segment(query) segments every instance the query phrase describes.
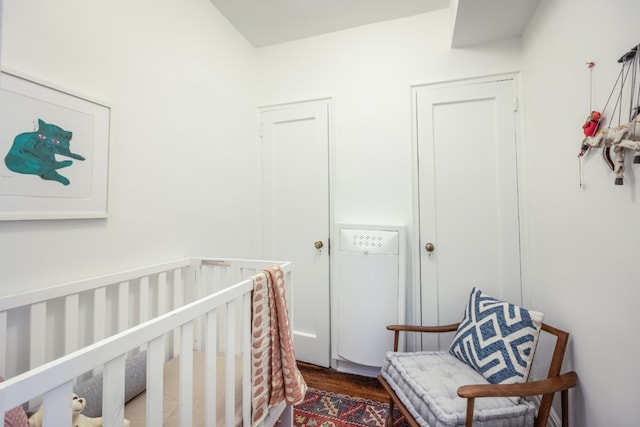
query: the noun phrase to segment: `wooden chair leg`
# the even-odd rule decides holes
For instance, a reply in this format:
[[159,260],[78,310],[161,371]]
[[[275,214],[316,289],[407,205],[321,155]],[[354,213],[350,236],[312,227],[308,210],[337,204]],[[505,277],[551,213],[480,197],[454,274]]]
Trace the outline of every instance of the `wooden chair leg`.
[[562,427],[568,427],[569,425],[568,403],[568,390],[562,390],[561,393],[561,399],[562,421]]
[[473,421],[474,406],[475,402],[475,398],[472,397],[467,399],[467,404],[466,419],[465,426],[468,427],[472,427]]
[[393,399],[390,399],[389,402],[389,410],[387,420],[387,427],[392,427],[393,425],[393,420],[394,404]]

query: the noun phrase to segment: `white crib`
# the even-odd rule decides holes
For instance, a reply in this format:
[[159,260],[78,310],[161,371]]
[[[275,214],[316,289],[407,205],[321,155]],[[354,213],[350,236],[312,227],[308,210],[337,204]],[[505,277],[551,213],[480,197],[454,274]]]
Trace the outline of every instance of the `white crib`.
[[[0,375],[7,379],[0,384],[0,414],[21,405],[28,413],[42,404],[44,426],[70,427],[71,423],[71,397],[75,386],[102,374],[102,424],[107,427],[123,426],[125,395],[125,371],[130,359],[143,357],[146,363],[146,426],[163,426],[163,370],[166,362],[179,357],[179,427],[194,426],[192,385],[194,357],[183,357],[200,351],[218,357],[205,357],[204,426],[222,425],[215,413],[223,412],[225,426],[251,425],[251,366],[250,353],[252,276],[273,265],[279,265],[284,274],[290,311],[292,306],[291,263],[255,260],[189,258],[0,298]],[[292,426],[292,406],[282,402],[270,410],[262,425],[269,426],[280,420],[282,426]],[[241,369],[241,402],[236,402],[236,373],[236,365]],[[227,379],[221,393],[216,391],[219,374]],[[224,373],[218,372],[216,358],[224,357]],[[241,403],[241,421],[234,415]]]

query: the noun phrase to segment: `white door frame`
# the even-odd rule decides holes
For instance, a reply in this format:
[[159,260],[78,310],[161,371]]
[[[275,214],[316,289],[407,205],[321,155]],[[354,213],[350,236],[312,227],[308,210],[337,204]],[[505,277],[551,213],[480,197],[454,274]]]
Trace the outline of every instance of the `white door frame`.
[[[523,89],[522,77],[518,71],[513,72],[421,84],[411,85],[411,115],[412,137],[412,177],[413,223],[411,239],[413,243],[411,272],[412,272],[412,294],[416,296],[413,300],[413,312],[415,316],[414,323],[421,323],[422,312],[421,308],[422,302],[421,273],[420,220],[419,179],[419,169],[417,119],[417,92],[425,88],[439,88],[456,87],[508,79],[513,79],[516,93],[516,100],[514,100],[514,111],[519,112],[515,116],[518,185],[519,230],[521,243],[520,258],[521,268],[522,304],[526,305],[528,294],[526,290],[527,265],[524,261],[529,258],[527,227],[526,194],[525,170],[526,164],[524,133],[524,126]],[[412,334],[407,337],[407,350],[419,350],[421,341],[417,334]]]

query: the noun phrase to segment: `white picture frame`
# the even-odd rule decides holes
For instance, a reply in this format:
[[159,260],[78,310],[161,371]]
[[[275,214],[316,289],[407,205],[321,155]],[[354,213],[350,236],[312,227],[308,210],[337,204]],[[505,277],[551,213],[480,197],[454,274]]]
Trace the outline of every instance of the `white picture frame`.
[[108,181],[110,108],[104,104],[16,73],[3,70],[0,75],[0,220],[72,219],[77,218],[106,218],[108,213]]

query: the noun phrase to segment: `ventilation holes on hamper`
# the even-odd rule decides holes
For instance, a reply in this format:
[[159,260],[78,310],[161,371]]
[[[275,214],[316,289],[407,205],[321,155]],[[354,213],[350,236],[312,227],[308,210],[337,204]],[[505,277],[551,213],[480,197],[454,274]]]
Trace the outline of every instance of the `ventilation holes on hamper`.
[[379,235],[374,235],[370,234],[364,235],[365,234],[357,235],[353,235],[352,245],[355,247],[383,247],[383,237]]

